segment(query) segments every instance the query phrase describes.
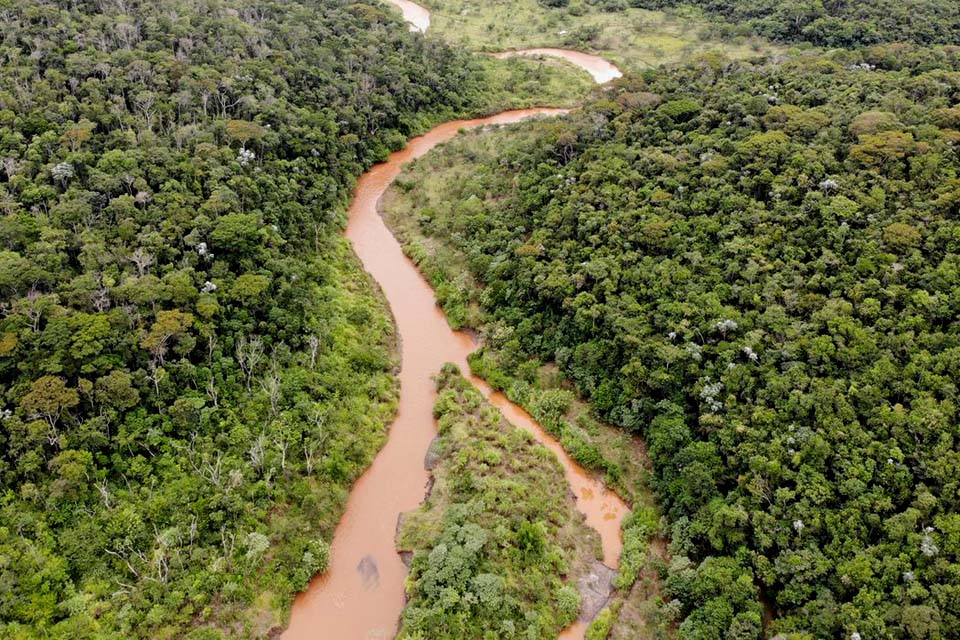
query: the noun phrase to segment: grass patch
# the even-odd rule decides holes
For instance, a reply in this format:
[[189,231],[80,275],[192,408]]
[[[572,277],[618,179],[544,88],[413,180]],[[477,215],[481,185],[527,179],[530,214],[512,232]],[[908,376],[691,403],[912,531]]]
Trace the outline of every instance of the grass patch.
[[680,60],[704,51],[720,51],[732,58],[745,58],[776,52],[779,48],[759,38],[741,37],[721,40],[706,35],[712,24],[697,11],[687,9],[669,13],[634,8],[611,12],[575,0],[563,8],[545,8],[535,0],[427,0],[422,3],[431,10],[431,32],[449,41],[483,51],[496,51],[519,48],[549,47],[572,48],[601,55],[626,70],[637,71]]
[[517,57],[504,59],[482,56],[477,61],[486,75],[489,91],[484,100],[487,115],[507,109],[517,109],[541,106],[562,107],[573,107],[580,103],[583,97],[589,93],[594,85],[592,78],[584,71],[562,60],[551,58],[538,59]]

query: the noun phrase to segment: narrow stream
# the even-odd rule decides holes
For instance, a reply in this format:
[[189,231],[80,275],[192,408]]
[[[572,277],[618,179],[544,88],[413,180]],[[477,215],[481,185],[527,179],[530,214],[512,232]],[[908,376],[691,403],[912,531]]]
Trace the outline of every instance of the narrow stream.
[[516,56],[544,56],[561,58],[574,65],[588,72],[599,85],[623,76],[620,70],[614,65],[602,57],[574,50],[554,48],[532,48],[526,49],[503,51],[492,55],[497,58],[504,58]]
[[[429,474],[424,468],[424,457],[436,430],[432,410],[435,394],[432,378],[446,361],[457,363],[465,374],[470,370],[465,358],[478,347],[470,335],[450,329],[429,285],[405,255],[377,212],[380,198],[402,170],[403,165],[455,136],[460,129],[511,123],[533,116],[561,114],[564,110],[543,108],[504,112],[484,119],[447,122],[408,142],[408,146],[372,168],[359,179],[349,213],[346,235],[364,266],[381,287],[393,313],[401,343],[400,399],[397,417],[390,428],[388,442],[354,486],[332,542],[330,566],[294,601],[289,628],[283,633],[283,640],[360,640],[394,638],[404,604],[404,583],[408,572],[394,546],[399,515],[417,507],[424,499]],[[604,565],[617,567],[622,546],[620,523],[629,510],[622,500],[577,464],[525,411],[472,375],[470,380],[509,422],[532,433],[537,441],[555,453],[587,524],[600,533]],[[561,57],[590,73],[599,84],[622,75],[616,67],[598,56],[560,49],[531,49],[503,52],[496,56],[541,55]],[[409,0],[386,0],[401,10],[413,30],[425,32],[430,24],[430,11]],[[561,640],[582,640],[587,625],[579,620],[561,634]]]
[[393,5],[400,10],[405,21],[409,22],[411,30],[418,31],[422,33],[426,32],[430,24],[430,12],[424,7],[409,0],[386,0],[388,3]]
[[[391,307],[401,341],[402,367],[400,373],[401,392],[398,414],[390,429],[388,442],[353,489],[333,539],[329,570],[315,580],[295,601],[285,640],[315,639],[352,640],[394,637],[404,602],[404,583],[407,571],[394,547],[398,515],[417,507],[424,498],[428,476],[422,462],[436,431],[431,409],[436,395],[432,378],[446,361],[457,363],[465,373],[470,371],[465,358],[477,347],[470,335],[451,330],[437,305],[432,289],[402,252],[401,247],[381,219],[376,205],[405,164],[455,136],[460,129],[515,122],[532,116],[559,114],[563,110],[543,108],[505,112],[488,118],[445,123],[416,139],[362,176],[356,187],[346,234],[364,266],[381,287]],[[510,422],[533,433],[537,440],[557,454],[580,510],[602,539],[604,564],[616,568],[621,550],[620,522],[629,509],[619,497],[570,459],[560,446],[527,413],[475,377],[470,379]],[[578,624],[565,631],[563,638],[583,638],[584,625]]]

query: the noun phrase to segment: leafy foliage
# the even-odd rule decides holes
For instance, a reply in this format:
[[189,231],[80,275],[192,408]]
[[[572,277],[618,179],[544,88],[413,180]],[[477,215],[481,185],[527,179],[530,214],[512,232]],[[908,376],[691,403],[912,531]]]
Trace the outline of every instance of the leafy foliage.
[[460,298],[486,337],[487,354],[508,388],[544,361],[555,360],[602,417],[646,438],[655,468],[653,484],[673,523],[667,609],[678,616],[680,637],[758,637],[764,608],[776,619],[770,632],[801,632],[816,637],[941,637],[960,627],[955,531],[957,520],[957,355],[960,351],[958,229],[960,60],[955,49],[926,49],[897,45],[829,55],[804,55],[780,64],[737,64],[712,56],[622,81],[566,120],[517,126],[482,144],[483,134],[468,135],[412,169],[404,180],[415,186],[427,172],[467,163],[439,192],[408,191],[420,231],[439,247],[432,257],[461,288]]
[[326,566],[328,540],[351,485],[381,444],[394,404],[392,325],[342,237],[343,208],[357,174],[432,121],[481,106],[484,75],[466,55],[412,34],[380,8],[338,0],[305,3],[171,0],[152,2],[2,0],[0,99],[0,395],[0,635],[6,638],[108,638],[261,635],[280,622],[293,594]]
[[890,42],[905,42],[921,44],[954,44],[960,35],[960,7],[957,3],[938,0],[779,0],[638,0],[630,0],[630,5],[653,9],[686,5],[697,7],[722,17],[741,28],[758,35],[776,40],[805,41],[832,47],[851,47]]
[[575,577],[587,569],[597,535],[585,525],[569,493],[556,490],[565,482],[562,469],[550,452],[532,441],[531,435],[504,422],[500,414],[464,379],[454,365],[446,365],[437,378],[438,397],[434,410],[439,422],[440,437],[436,445],[440,462],[433,474],[436,482],[426,503],[418,511],[406,514],[400,533],[400,547],[415,550],[408,585],[410,600],[403,614],[402,638],[480,638],[499,637],[553,638],[577,617],[581,598],[576,588],[562,579],[565,575]]

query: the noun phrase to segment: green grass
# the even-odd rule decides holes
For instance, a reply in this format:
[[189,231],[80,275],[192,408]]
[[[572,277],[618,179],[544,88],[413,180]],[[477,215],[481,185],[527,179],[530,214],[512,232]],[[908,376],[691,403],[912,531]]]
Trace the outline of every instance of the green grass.
[[617,12],[605,12],[592,5],[575,0],[566,8],[545,8],[535,0],[426,0],[422,3],[432,11],[430,32],[450,41],[482,51],[499,51],[509,49],[543,47],[572,48],[602,55],[625,70],[637,71],[667,63],[676,62],[705,51],[719,51],[732,58],[746,58],[778,51],[776,47],[759,38],[741,38],[729,41],[711,39],[703,35],[710,23],[696,12],[690,10],[668,13],[638,9],[628,9]]

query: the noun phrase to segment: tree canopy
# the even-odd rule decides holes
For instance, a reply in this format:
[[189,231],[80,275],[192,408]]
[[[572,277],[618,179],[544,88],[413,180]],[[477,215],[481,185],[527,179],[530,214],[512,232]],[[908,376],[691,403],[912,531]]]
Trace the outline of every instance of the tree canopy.
[[5,638],[154,638],[262,635],[283,621],[292,596],[326,565],[327,545],[350,486],[383,442],[395,399],[392,325],[378,296],[342,239],[343,209],[357,174],[431,122],[475,107],[484,74],[466,55],[408,32],[386,9],[339,0],[295,2],[161,0],[154,2],[0,0],[0,309],[0,634]]
[[731,62],[713,55],[620,81],[564,120],[516,126],[499,133],[470,134],[419,162],[401,179],[399,195],[418,216],[407,249],[443,290],[440,300],[461,323],[480,328],[485,338],[484,374],[499,369],[528,383],[541,362],[556,361],[601,417],[645,438],[654,467],[652,482],[671,523],[671,554],[664,592],[681,638],[758,637],[764,615],[773,620],[768,634],[798,632],[804,637],[949,638],[960,625],[957,531],[958,402],[960,289],[958,206],[960,59],[956,50],[893,45],[778,61]]
[[398,537],[399,548],[413,551],[407,589],[410,599],[404,611],[400,637],[407,640],[480,639],[495,637],[554,638],[579,615],[581,599],[575,582],[590,570],[598,537],[585,523],[570,493],[556,490],[565,482],[563,469],[550,451],[533,441],[533,436],[509,424],[450,363],[436,377],[438,396],[434,408],[440,434],[431,448],[437,459],[429,496],[418,510],[404,515]]
[[727,20],[730,25],[719,30],[732,34],[744,30],[773,40],[809,42],[826,47],[856,47],[881,43],[899,42],[926,45],[955,44],[960,36],[960,6],[955,2],[939,0],[637,0],[630,0],[630,6],[654,9],[683,6],[696,7]]

